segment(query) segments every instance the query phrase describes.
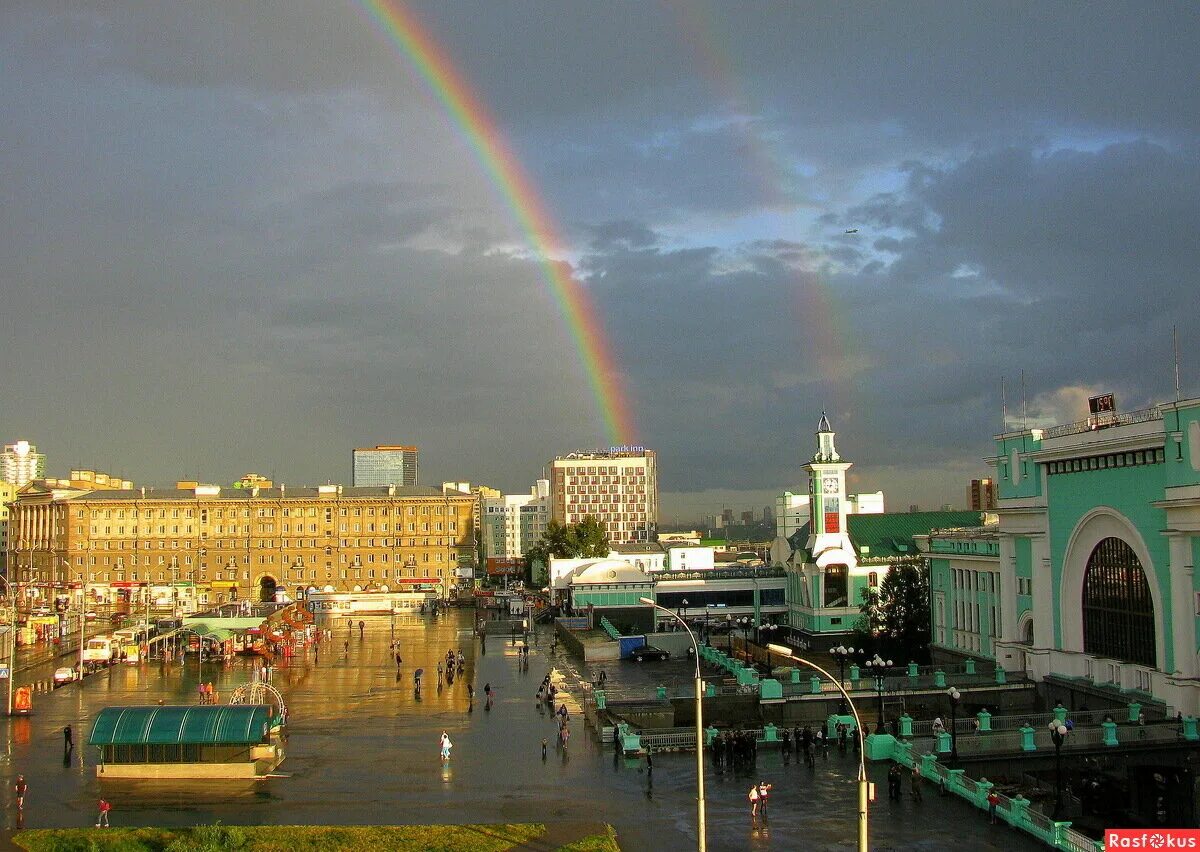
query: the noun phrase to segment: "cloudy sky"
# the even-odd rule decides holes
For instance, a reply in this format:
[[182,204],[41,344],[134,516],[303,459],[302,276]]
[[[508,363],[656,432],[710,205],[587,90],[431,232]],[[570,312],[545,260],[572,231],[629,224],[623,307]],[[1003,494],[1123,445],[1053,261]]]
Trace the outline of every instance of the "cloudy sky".
[[[776,492],[799,489],[818,417],[827,408],[859,490],[885,489],[892,508],[960,502],[1001,424],[1001,377],[1014,413],[1024,370],[1030,419],[1063,423],[1083,416],[1088,393],[1112,389],[1125,410],[1173,396],[1171,324],[1180,323],[1184,392],[1199,392],[1200,7],[1186,3],[947,3],[487,2],[409,3],[408,8],[487,107],[562,236],[556,253],[596,303],[637,430],[628,440],[658,450],[665,519],[767,505]],[[225,483],[250,470],[293,484],[349,480],[350,448],[378,443],[417,443],[423,483],[455,478],[523,492],[553,455],[609,443],[595,397],[530,242],[453,118],[358,1],[48,3],[0,5],[0,352],[6,375],[0,438],[33,440],[47,454],[52,475],[85,465],[156,485],[184,476]]]

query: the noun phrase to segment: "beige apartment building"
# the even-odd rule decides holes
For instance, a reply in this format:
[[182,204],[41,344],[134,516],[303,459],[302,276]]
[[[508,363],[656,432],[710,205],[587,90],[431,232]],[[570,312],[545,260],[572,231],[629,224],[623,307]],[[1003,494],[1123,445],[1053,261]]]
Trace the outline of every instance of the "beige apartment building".
[[330,485],[313,488],[229,488],[186,481],[171,489],[93,490],[34,482],[10,504],[9,559],[13,583],[30,584],[46,596],[88,583],[90,594],[99,600],[159,601],[181,595],[194,595],[198,604],[235,600],[274,600],[277,589],[294,597],[310,587],[347,591],[374,589],[427,589],[446,596],[462,576],[469,579],[474,559],[474,496],[422,487],[346,487]]

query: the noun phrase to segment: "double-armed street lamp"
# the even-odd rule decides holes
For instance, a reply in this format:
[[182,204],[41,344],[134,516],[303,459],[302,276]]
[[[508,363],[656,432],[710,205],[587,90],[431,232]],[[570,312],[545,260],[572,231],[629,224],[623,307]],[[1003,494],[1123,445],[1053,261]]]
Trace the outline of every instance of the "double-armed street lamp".
[[640,602],[663,612],[679,621],[687,632],[693,644],[695,665],[695,725],[697,768],[697,852],[706,852],[705,794],[704,789],[704,739],[703,716],[703,683],[701,675],[701,658],[695,636],[682,617],[668,609],[659,605],[649,598],[641,597]]
[[[845,667],[847,660],[856,654],[862,652],[862,649],[849,648],[840,645],[830,649],[829,653],[837,660],[839,668],[839,683],[844,685],[845,681]],[[842,699],[839,710],[839,714],[845,714],[846,710],[845,701]]]
[[770,676],[772,670],[771,659],[771,640],[779,629],[781,625],[763,622],[758,626],[759,638],[759,642],[765,645],[767,654],[767,675]]
[[1056,718],[1050,721],[1048,725],[1055,748],[1056,768],[1056,799],[1052,819],[1057,820],[1061,817],[1063,801],[1062,767],[1061,756],[1061,750],[1070,729]]
[[961,697],[960,691],[956,688],[952,686],[946,690],[946,694],[949,700],[951,715],[951,761],[958,761],[957,742],[957,727],[956,723],[957,713],[957,707]]
[[886,676],[887,672],[894,664],[892,660],[884,660],[876,653],[873,658],[866,661],[864,665],[871,672],[878,696],[878,709],[877,732],[883,733],[885,724],[884,717],[884,703],[883,696]]
[[792,649],[781,645],[769,645],[769,649],[776,654],[813,669],[830,680],[834,682],[854,717],[857,735],[859,740],[859,769],[857,781],[858,793],[857,852],[868,852],[868,818],[869,784],[865,766],[865,737],[859,714],[852,700],[840,682],[834,680],[833,676],[823,668],[812,662],[796,655]]

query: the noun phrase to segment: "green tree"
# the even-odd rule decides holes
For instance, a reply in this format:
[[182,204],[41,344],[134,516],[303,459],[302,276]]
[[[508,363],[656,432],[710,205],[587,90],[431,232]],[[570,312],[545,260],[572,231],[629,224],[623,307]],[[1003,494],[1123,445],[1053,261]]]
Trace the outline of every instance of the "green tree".
[[548,570],[550,558],[605,558],[610,552],[609,541],[603,524],[594,517],[589,515],[576,524],[561,524],[555,521],[550,522],[538,542],[527,549],[524,555],[531,572],[531,582],[544,583],[543,575],[535,572]]
[[923,561],[918,563],[901,563],[890,568],[877,591],[866,590],[859,610],[862,614],[855,624],[855,631],[862,636],[863,642],[872,646],[872,651],[897,660],[928,662],[931,637],[928,568]]

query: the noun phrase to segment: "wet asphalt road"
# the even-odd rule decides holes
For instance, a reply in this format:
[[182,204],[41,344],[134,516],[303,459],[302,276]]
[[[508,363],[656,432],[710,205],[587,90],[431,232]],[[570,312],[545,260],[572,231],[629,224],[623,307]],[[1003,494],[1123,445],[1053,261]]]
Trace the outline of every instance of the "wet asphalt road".
[[[35,698],[35,716],[7,720],[0,769],[4,781],[5,827],[17,827],[11,780],[22,771],[30,786],[23,822],[26,827],[91,825],[100,791],[113,802],[112,823],[119,825],[182,825],[219,820],[228,824],[376,824],[453,822],[606,821],[616,826],[624,849],[695,849],[695,757],[690,754],[656,754],[651,778],[640,761],[617,760],[590,736],[581,717],[574,720],[568,750],[555,749],[556,724],[533,698],[542,677],[553,667],[570,681],[596,676],[559,651],[551,656],[545,635],[533,649],[525,671],[508,640],[491,636],[484,655],[471,634],[473,611],[454,611],[438,616],[401,616],[368,618],[365,636],[339,625],[320,651],[278,669],[273,681],[289,702],[291,729],[280,777],[255,784],[97,781],[94,750],[80,747],[64,762],[62,728],[69,723],[81,742],[96,711],[110,705],[196,702],[196,661],[164,667],[155,662],[118,668]],[[754,776],[706,769],[709,849],[844,849],[853,847],[855,816],[854,759],[835,750],[812,771],[775,753],[761,753]],[[1042,847],[1005,827],[989,826],[983,814],[927,789],[922,803],[877,801],[872,808],[872,848],[913,850],[1034,850]],[[687,663],[673,661],[660,670],[625,662],[605,667],[612,687],[687,679]],[[228,665],[206,663],[203,674],[223,696],[250,678],[249,661],[238,659]],[[436,664],[447,650],[461,648],[466,656],[466,676],[437,691]],[[760,778],[776,785],[767,820],[750,820],[745,791]],[[448,765],[438,759],[438,738],[445,729],[455,745]],[[393,637],[400,641],[403,664],[398,676],[389,648]],[[425,669],[423,694],[414,695],[411,675],[417,666]],[[496,692],[491,710],[484,708],[484,683]],[[872,770],[882,795],[885,767]],[[466,682],[474,683],[478,700],[468,703]],[[541,758],[541,739],[550,741],[546,761]]]

